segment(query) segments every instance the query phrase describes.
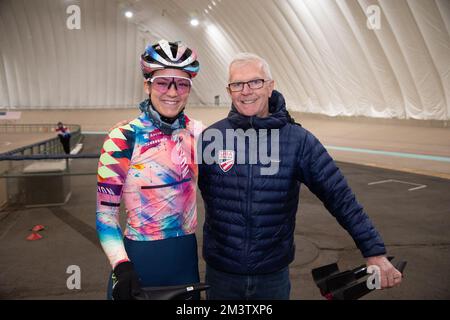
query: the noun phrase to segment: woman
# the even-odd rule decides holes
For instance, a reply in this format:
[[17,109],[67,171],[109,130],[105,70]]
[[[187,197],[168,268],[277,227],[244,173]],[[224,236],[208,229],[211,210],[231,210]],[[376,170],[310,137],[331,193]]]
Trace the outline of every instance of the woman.
[[[192,82],[199,69],[196,52],[181,43],[162,40],[155,44],[147,46],[145,52],[141,56],[141,66],[145,80],[144,89],[150,97],[139,105],[143,112],[139,117],[110,131],[103,145],[98,167],[97,211],[97,231],[102,246],[113,269],[108,290],[108,298],[121,299],[131,299],[140,293],[142,287],[180,285],[199,281],[197,246],[195,231],[197,223],[196,190],[197,167],[194,161],[195,148],[194,123],[183,112],[188,100]],[[127,222],[123,236],[120,228],[118,215],[121,201],[123,199],[127,215]]]

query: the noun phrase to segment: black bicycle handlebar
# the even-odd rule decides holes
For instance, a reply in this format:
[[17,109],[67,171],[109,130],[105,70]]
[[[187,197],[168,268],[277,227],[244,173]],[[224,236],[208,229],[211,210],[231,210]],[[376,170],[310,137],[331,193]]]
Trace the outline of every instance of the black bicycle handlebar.
[[193,295],[209,289],[210,286],[204,283],[192,283],[194,284],[179,285],[175,286],[155,287],[145,287],[141,289],[141,293],[139,295],[135,296],[135,300],[188,300],[192,299]]
[[[329,300],[350,300],[357,299],[373,291],[374,289],[369,288],[366,281],[358,282],[358,280],[368,275],[366,266],[364,265],[359,266],[351,270],[341,271],[336,263],[332,263],[312,270],[312,276],[322,295]],[[407,263],[406,261],[400,261],[395,264],[396,269],[403,273]],[[395,257],[388,257],[390,262]]]

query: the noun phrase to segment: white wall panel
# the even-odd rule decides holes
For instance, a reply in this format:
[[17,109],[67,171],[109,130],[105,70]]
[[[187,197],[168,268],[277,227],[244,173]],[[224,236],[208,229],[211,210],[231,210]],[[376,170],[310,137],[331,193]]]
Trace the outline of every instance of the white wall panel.
[[[214,96],[219,95],[222,104],[229,104],[230,100],[226,91],[228,64],[238,51],[249,51],[264,56],[271,66],[277,89],[283,93],[290,110],[336,115],[396,118],[437,119],[450,119],[450,0],[215,0],[216,6],[209,0],[0,0],[0,108],[95,108],[134,107],[144,96],[138,58],[147,43],[162,38],[170,40],[182,40],[197,50],[201,67],[190,98],[191,104],[214,105]],[[66,26],[66,7],[73,3],[81,8],[81,30],[69,30]],[[380,9],[380,29],[372,30],[367,27],[367,9],[371,5]],[[196,17],[201,21],[198,27],[189,26],[190,17]],[[128,8],[134,12],[133,19],[126,19],[123,14]]]

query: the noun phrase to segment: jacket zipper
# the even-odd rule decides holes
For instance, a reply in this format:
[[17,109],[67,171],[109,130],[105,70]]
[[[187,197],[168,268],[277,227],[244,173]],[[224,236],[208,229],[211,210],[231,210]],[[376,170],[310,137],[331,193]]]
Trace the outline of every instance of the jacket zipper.
[[[248,256],[249,258],[249,245],[251,233],[250,223],[251,215],[252,190],[252,185],[253,179],[252,181],[253,173],[253,167],[251,163],[249,163],[248,189],[247,209],[246,230],[245,252],[247,271],[248,273],[250,270],[249,261]],[[250,125],[253,130],[253,117],[251,117],[250,120]],[[247,149],[250,153],[250,144]],[[249,158],[247,159],[250,160],[250,154],[248,154]]]
[[247,209],[246,230],[246,244],[245,242],[246,248],[245,255],[247,259],[247,271],[250,272],[250,268],[248,259],[249,255],[249,245],[251,233],[250,223],[251,215],[252,190],[252,182],[253,168],[251,163],[249,169],[248,190],[248,196]]

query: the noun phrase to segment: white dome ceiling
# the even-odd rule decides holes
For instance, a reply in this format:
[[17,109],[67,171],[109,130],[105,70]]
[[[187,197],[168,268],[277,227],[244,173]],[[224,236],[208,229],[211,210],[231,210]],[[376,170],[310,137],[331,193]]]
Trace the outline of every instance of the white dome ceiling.
[[[30,108],[90,108],[133,107],[144,97],[138,59],[147,42],[165,38],[171,41],[181,40],[197,50],[201,66],[200,74],[195,80],[191,104],[214,106],[214,97],[219,94],[221,104],[230,104],[225,88],[227,81],[227,65],[238,51],[254,52],[265,58],[271,66],[277,89],[283,93],[290,110],[336,115],[450,120],[450,0],[199,0],[146,0],[124,1],[100,0],[0,0],[0,107],[13,109]],[[69,5],[78,5],[81,11],[81,30],[69,30],[65,24],[70,15],[65,11]],[[189,22],[194,16],[201,23],[194,28]],[[123,15],[127,9],[135,14],[130,20]],[[376,24],[375,30],[368,28],[368,20]]]

